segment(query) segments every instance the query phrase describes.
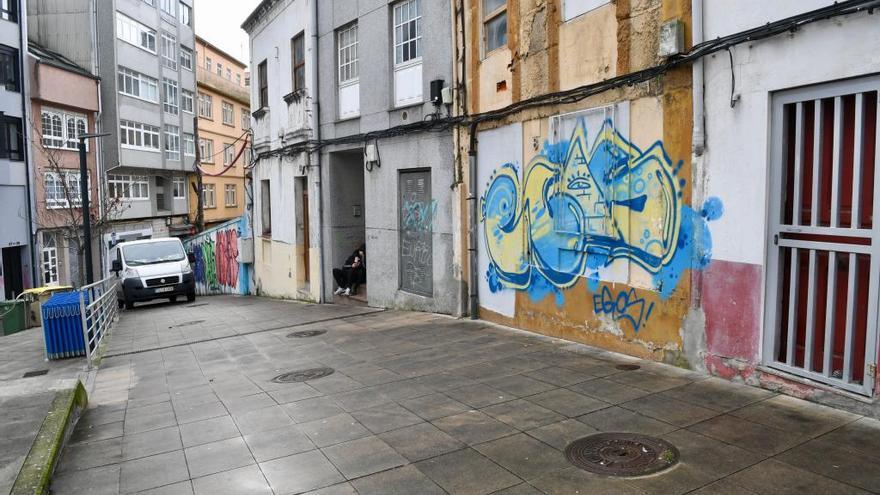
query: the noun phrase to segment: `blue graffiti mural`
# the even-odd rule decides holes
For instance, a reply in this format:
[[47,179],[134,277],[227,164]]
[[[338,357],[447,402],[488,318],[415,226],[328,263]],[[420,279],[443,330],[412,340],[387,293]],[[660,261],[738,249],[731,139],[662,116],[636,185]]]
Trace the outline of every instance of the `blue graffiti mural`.
[[631,323],[636,333],[638,333],[644,323],[649,319],[654,307],[654,303],[649,303],[643,298],[639,297],[634,288],[627,291],[620,291],[615,297],[612,293],[610,289],[606,287],[602,287],[600,293],[593,296],[594,312],[598,315],[605,315],[609,316],[615,320],[625,320]]
[[671,295],[686,269],[705,269],[711,258],[711,238],[707,222],[721,217],[723,207],[717,198],[710,199],[698,213],[682,201],[682,192],[687,180],[678,176],[684,162],[673,163],[660,140],[643,150],[625,139],[608,119],[589,137],[586,121],[579,118],[569,140],[545,145],[542,153],[534,157],[522,172],[514,164],[504,164],[494,172],[479,203],[490,267],[487,274],[490,290],[495,292],[508,288],[526,291],[537,301],[553,293],[559,306],[564,303],[564,291],[586,277],[590,291],[596,293],[602,280],[600,271],[618,260],[625,260],[649,273],[655,289],[664,299]]
[[411,200],[405,200],[403,204],[403,229],[410,232],[432,232],[433,226],[437,211],[437,204],[436,200],[425,201]]

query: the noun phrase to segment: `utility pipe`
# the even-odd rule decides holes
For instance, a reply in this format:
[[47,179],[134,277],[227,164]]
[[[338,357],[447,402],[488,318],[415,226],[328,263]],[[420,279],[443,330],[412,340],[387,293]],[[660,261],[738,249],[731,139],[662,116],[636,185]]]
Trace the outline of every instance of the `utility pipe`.
[[[318,69],[319,65],[318,0],[311,0],[312,8],[310,26],[312,38],[313,64],[311,72],[310,83],[314,96],[311,101],[312,109],[312,124],[315,139],[320,142],[321,138],[320,103],[320,93]],[[316,183],[318,209],[319,253],[319,268],[320,272],[319,303],[326,302],[324,286],[325,276],[324,223],[324,213],[322,182],[321,149],[314,151],[315,156],[314,163],[317,170]],[[310,168],[312,161],[310,157],[309,162]]]
[[[696,157],[702,156],[705,150],[705,121],[704,82],[704,61],[701,56],[695,60],[692,66],[692,78],[693,88],[692,92],[693,104],[693,123],[692,144],[693,152]],[[704,42],[703,8],[704,0],[692,0],[692,47]]]
[[470,127],[470,141],[468,153],[469,159],[469,174],[468,195],[467,199],[469,207],[469,237],[468,241],[469,263],[469,311],[470,319],[474,320],[478,319],[479,307],[477,254],[477,234],[478,230],[477,199],[476,187],[477,183],[477,123],[473,122]]

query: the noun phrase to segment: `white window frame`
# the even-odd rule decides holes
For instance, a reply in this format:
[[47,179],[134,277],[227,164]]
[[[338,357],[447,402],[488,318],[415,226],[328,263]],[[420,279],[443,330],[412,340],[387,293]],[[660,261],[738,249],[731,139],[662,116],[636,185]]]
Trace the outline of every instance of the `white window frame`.
[[[58,209],[81,206],[80,175],[79,171],[64,170],[60,172],[54,171],[49,171],[44,173],[44,197],[47,210]],[[65,193],[65,186],[70,196],[70,201]],[[49,187],[53,183],[58,185]],[[89,197],[91,197],[91,192],[89,188]]]
[[183,177],[172,177],[172,193],[174,199],[186,199],[186,179]]
[[[120,120],[120,144],[121,148],[152,152],[160,152],[160,127],[126,120]],[[123,140],[129,141],[129,136],[134,137],[138,137],[141,144],[123,143]],[[145,145],[149,141],[151,145]],[[153,142],[156,146],[152,146]]]
[[193,59],[194,55],[192,50],[184,46],[179,46],[180,62],[181,67],[190,71],[193,71]]
[[57,239],[54,233],[43,233],[43,246],[41,252],[41,265],[43,281],[44,285],[49,286],[54,286],[59,284],[59,267],[58,256]]
[[159,0],[160,6],[160,10],[164,13],[172,17],[177,18],[178,0]]
[[[119,93],[134,98],[153,103],[159,103],[159,84],[158,80],[122,66],[118,66],[118,75]],[[130,90],[125,88],[130,85]],[[138,92],[135,93],[135,87]]]
[[221,100],[221,118],[223,124],[235,127],[235,119],[234,104],[224,100]]
[[187,113],[194,114],[195,97],[193,92],[183,89],[181,92],[181,110]]
[[241,130],[248,130],[250,127],[250,120],[251,116],[248,108],[243,107],[242,106],[240,110],[241,114]]
[[237,193],[235,184],[226,184],[224,188],[224,202],[226,207],[237,207]]
[[180,15],[179,17],[181,24],[192,27],[192,7],[182,2],[179,2],[179,7]]
[[224,154],[224,165],[231,165],[235,157],[235,144],[224,143],[223,156]]
[[[421,44],[422,38],[422,33],[421,29],[422,23],[421,0],[406,0],[396,3],[393,8],[394,64],[395,68],[404,67],[421,63],[422,59],[422,48]],[[409,44],[414,47],[416,55],[404,60],[402,59],[404,47]],[[401,35],[414,23],[415,36],[411,38]],[[401,18],[404,13],[411,15],[406,19]],[[407,12],[403,11],[407,8]]]
[[149,181],[147,177],[140,175],[118,174],[107,174],[107,180],[109,197],[114,198],[135,201],[145,201],[150,199],[149,194]]
[[195,138],[194,134],[190,133],[183,133],[183,150],[184,156],[194,157],[196,153],[195,142]]
[[58,149],[63,149],[67,141],[65,134],[66,128],[64,114],[61,112],[53,110],[44,107],[41,111],[42,145],[47,148]]
[[180,128],[181,127],[167,124],[164,126],[165,144],[165,158],[174,161],[180,161],[180,155],[181,141]]
[[[129,17],[117,12],[116,17],[117,38],[152,54],[156,54],[158,40],[156,35],[156,31],[141,23]],[[147,45],[142,44],[145,39],[147,41]],[[149,41],[152,40],[152,46],[151,48]]]
[[199,138],[200,156],[200,162],[205,163],[214,163],[214,152],[213,139]]
[[213,120],[213,97],[207,93],[198,92],[198,116],[205,119]]
[[485,4],[485,0],[480,0],[480,10],[482,15],[481,20],[481,27],[482,31],[481,38],[482,52],[484,57],[488,55],[488,54],[504,47],[506,45],[500,45],[490,49],[488,46],[487,25],[492,21],[498,18],[502,15],[508,16],[508,31],[509,27],[508,5],[507,0],[503,0],[503,5],[490,12],[484,12],[483,8]]
[[168,68],[173,70],[177,70],[178,62],[178,54],[177,37],[164,31],[161,34],[161,54],[163,65]]
[[204,208],[216,208],[216,189],[215,184],[203,184],[202,192],[203,196],[203,202]]
[[358,29],[358,23],[354,23],[349,26],[337,31],[337,50],[338,57],[337,62],[339,87],[343,87],[357,83],[359,80],[359,57],[358,50],[359,46]]
[[179,107],[179,89],[178,82],[175,80],[167,78],[163,78],[163,110],[168,113],[174,115],[179,115],[180,108]]

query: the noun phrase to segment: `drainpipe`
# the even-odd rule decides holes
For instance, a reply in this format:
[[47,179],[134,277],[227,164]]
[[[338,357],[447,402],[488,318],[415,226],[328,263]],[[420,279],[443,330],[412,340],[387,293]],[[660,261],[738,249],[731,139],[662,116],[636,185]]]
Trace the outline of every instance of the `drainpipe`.
[[[320,66],[319,61],[318,9],[317,0],[311,0],[312,8],[310,26],[313,42],[313,66],[310,81],[311,87],[314,93],[311,104],[312,108],[312,125],[314,132],[314,137],[317,141],[321,141],[320,112],[320,92],[318,70]],[[326,303],[324,286],[325,268],[324,235],[324,212],[322,186],[321,149],[314,151],[315,157],[313,162],[310,158],[309,165],[313,163],[317,171],[316,182],[318,213],[319,220],[318,224],[319,240],[319,303]]]
[[26,69],[28,65],[29,50],[27,40],[25,36],[27,17],[22,1],[18,1],[19,23],[19,38],[20,42],[19,57],[19,73],[22,116],[22,155],[25,172],[26,200],[28,204],[26,210],[30,259],[30,278],[32,287],[36,287],[39,280],[39,273],[37,269],[37,257],[36,253],[37,243],[37,234],[33,217],[36,206],[35,192],[31,182],[35,182],[34,167],[31,162],[32,158],[29,153],[30,147],[27,137],[33,131],[29,127],[29,85]]
[[479,305],[477,256],[477,198],[476,190],[477,178],[477,140],[476,133],[477,123],[473,122],[470,127],[470,141],[468,153],[469,159],[469,180],[467,201],[469,205],[469,238],[468,242],[469,260],[469,313],[472,320],[478,319]]
[[[693,88],[692,92],[693,102],[693,152],[696,157],[701,157],[705,150],[705,134],[704,119],[705,115],[704,100],[704,62],[703,58],[699,58],[692,64],[692,76]],[[703,0],[692,0],[692,43],[694,46],[704,41],[703,20]]]

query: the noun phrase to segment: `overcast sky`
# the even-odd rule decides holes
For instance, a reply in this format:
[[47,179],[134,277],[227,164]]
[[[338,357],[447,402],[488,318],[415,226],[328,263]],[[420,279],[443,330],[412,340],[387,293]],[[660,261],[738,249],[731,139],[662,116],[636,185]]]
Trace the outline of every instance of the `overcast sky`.
[[240,27],[244,20],[256,7],[261,0],[194,0],[194,6],[195,28],[196,34],[222,49],[245,63],[249,65],[248,54],[248,36]]

